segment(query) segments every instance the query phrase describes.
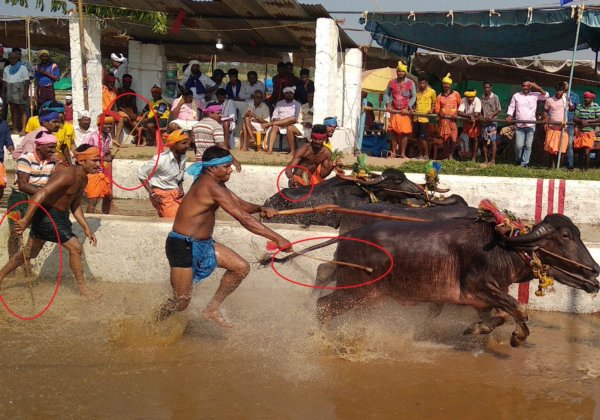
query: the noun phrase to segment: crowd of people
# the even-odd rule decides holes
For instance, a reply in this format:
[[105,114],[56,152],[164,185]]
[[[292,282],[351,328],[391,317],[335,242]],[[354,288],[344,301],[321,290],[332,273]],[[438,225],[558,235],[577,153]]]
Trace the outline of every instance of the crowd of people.
[[[485,163],[495,164],[497,145],[501,138],[498,128],[499,121],[514,126],[509,132],[514,138],[516,164],[525,167],[529,166],[536,126],[544,125],[546,132],[544,150],[549,154],[552,168],[556,167],[559,151],[566,156],[568,170],[574,170],[574,150],[579,151],[582,170],[590,168],[590,154],[595,142],[595,124],[600,123],[600,116],[594,93],[586,92],[582,103],[573,91],[567,99],[568,84],[562,81],[556,85],[554,95],[550,96],[544,89],[529,79],[523,80],[520,92],[513,94],[504,121],[497,118],[502,111],[501,103],[490,82],[483,82],[483,94],[479,98],[476,90],[466,90],[462,96],[454,88],[450,73],[441,80],[442,91],[438,94],[429,86],[427,75],[423,74],[418,76],[418,87],[407,75],[407,66],[399,61],[397,68],[397,78],[390,81],[384,95],[384,104],[390,116],[388,127],[390,146],[388,157],[406,158],[409,141],[417,141],[418,159],[430,159],[433,147],[443,147],[445,159],[453,159],[456,153],[462,158],[477,161],[480,154]],[[538,103],[542,103],[545,109],[540,119],[537,114]],[[459,129],[457,120],[462,120],[462,135]]]

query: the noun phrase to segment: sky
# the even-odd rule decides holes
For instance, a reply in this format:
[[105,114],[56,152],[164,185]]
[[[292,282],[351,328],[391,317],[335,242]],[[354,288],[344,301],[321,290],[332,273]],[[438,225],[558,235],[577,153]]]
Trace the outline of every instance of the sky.
[[[334,18],[346,20],[340,27],[348,30],[348,34],[358,45],[368,45],[371,36],[366,31],[356,31],[351,29],[364,29],[358,22],[361,14],[353,14],[335,13],[346,11],[362,12],[366,10],[370,11],[401,12],[448,11],[451,6],[454,11],[536,7],[560,7],[560,0],[496,0],[492,1],[474,0],[455,0],[448,2],[436,0],[310,0],[299,0],[300,3],[316,4],[320,2],[330,13]],[[54,15],[50,11],[50,0],[45,0],[47,6],[45,12],[41,12],[34,7],[36,0],[29,0],[30,6],[28,10],[19,6],[9,6],[5,4],[4,0],[0,0],[0,15],[9,16],[19,16]],[[541,58],[556,59],[571,59],[571,52],[560,52],[551,54],[545,54]],[[591,50],[577,52],[576,59],[591,60],[595,57]],[[599,4],[600,0],[586,1],[586,4]],[[568,4],[573,5],[580,4],[582,0],[578,0]],[[448,6],[441,7],[442,3]]]

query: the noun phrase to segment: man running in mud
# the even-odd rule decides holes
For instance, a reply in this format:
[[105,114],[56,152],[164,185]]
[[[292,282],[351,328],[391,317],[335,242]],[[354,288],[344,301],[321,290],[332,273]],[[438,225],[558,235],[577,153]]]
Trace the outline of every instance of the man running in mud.
[[[16,253],[0,271],[0,283],[9,274],[24,263],[24,252],[28,253],[27,258],[36,258],[46,241],[57,243],[58,239],[55,230],[55,225],[62,246],[69,252],[69,263],[82,296],[91,299],[97,298],[101,295],[89,288],[85,280],[82,263],[82,244],[72,231],[72,224],[68,217],[71,211],[92,245],[96,246],[96,238],[86,221],[81,206],[82,195],[87,184],[87,175],[96,173],[100,167],[100,149],[88,145],[82,145],[77,148],[76,161],[76,166],[64,168],[54,173],[45,186],[41,188],[31,197],[31,201],[23,218],[16,221],[15,231],[21,235],[27,227],[31,225],[30,237],[26,249]],[[49,213],[49,217],[38,205],[42,205]]]
[[[327,131],[324,125],[317,124],[313,126],[311,134],[311,141],[299,147],[296,151],[285,172],[286,175],[289,179],[289,187],[293,188],[302,186],[315,185],[320,183],[331,173],[334,168],[332,160],[332,152],[323,145],[327,138]],[[304,166],[311,174],[306,172],[297,166]]]
[[229,180],[232,170],[233,158],[228,150],[217,146],[211,146],[202,154],[202,162],[197,162],[189,168],[188,173],[194,176],[195,181],[183,199],[176,216],[172,229],[166,241],[166,254],[170,267],[170,279],[174,294],[162,306],[157,315],[158,321],[163,320],[176,312],[186,310],[191,300],[193,285],[208,277],[217,267],[226,268],[219,287],[203,312],[204,319],[214,321],[224,327],[229,328],[233,326],[225,320],[220,311],[221,304],[240,284],[250,271],[249,263],[231,249],[212,239],[215,223],[215,212],[220,207],[240,222],[242,226],[251,232],[271,240],[282,250],[291,251],[290,242],[255,219],[251,214],[258,213],[267,217],[274,217],[275,210],[243,201],[228,189],[225,184]]

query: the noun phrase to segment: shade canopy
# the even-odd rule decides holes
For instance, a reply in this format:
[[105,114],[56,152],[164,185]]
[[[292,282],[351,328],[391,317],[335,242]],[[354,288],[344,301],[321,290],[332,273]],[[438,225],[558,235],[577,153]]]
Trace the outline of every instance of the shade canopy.
[[[488,57],[523,57],[572,49],[574,44],[577,27],[577,14],[580,9],[576,7],[564,7],[562,8],[531,8],[495,10],[432,12],[417,13],[411,12],[386,13],[368,12],[360,20],[375,41],[384,48],[402,56],[412,55],[418,47],[440,52],[466,54]],[[595,51],[600,50],[600,7],[586,6],[583,13],[578,49],[590,48]]]

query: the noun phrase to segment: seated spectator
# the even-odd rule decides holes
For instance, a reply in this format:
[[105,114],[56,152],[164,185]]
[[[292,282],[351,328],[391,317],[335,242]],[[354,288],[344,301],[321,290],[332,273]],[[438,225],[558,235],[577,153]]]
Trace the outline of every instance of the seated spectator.
[[[170,115],[170,104],[162,98],[162,89],[154,84],[151,90],[152,100],[149,101],[149,105],[144,106],[142,118],[143,118],[142,125],[145,129],[145,136],[146,144],[153,147],[156,143],[156,131],[160,128],[167,128]],[[159,128],[156,128],[156,120],[155,116],[158,118]]]
[[275,141],[281,130],[286,130],[286,136],[290,149],[290,153],[294,154],[296,149],[295,136],[300,134],[299,129],[293,125],[298,121],[301,105],[298,101],[294,100],[295,86],[288,86],[283,89],[285,98],[276,103],[271,122],[263,124],[263,128],[270,128],[268,143],[268,154],[272,154]]
[[465,150],[471,150],[471,161],[477,161],[478,144],[478,140],[481,135],[481,127],[478,121],[481,114],[481,102],[475,90],[466,90],[458,108],[458,115],[462,117],[469,118],[468,120],[463,120],[463,133],[467,138],[469,143]]
[[217,98],[217,102],[222,105],[222,109],[221,122],[223,126],[226,144],[228,149],[230,148],[231,144],[231,135],[235,130],[236,123],[237,119],[237,110],[236,101],[232,100],[227,97],[227,93],[225,89],[218,89],[216,93]]
[[313,81],[309,79],[310,71],[305,68],[300,70],[300,79],[297,85],[297,89],[295,95],[295,99],[303,105],[308,104],[309,109],[313,107],[313,101],[315,89]]
[[181,96],[174,101],[170,112],[173,119],[169,125],[170,131],[181,129],[189,132],[198,121],[204,106],[204,104],[199,100],[194,98],[193,92],[188,88]]
[[115,140],[121,143],[122,142],[121,137],[123,130],[126,125],[131,129],[138,119],[137,102],[136,92],[131,87],[133,80],[132,76],[129,74],[123,74],[121,82],[121,87],[117,91],[117,98],[116,107],[120,118],[117,124]]
[[74,129],[75,135],[74,146],[71,152],[73,152],[82,144],[84,144],[84,140],[85,136],[91,132],[91,119],[89,111],[79,111],[77,117],[78,125]]
[[253,71],[249,71],[247,74],[247,82],[243,82],[242,85],[241,91],[239,95],[240,99],[244,100],[250,103],[253,102],[253,97],[256,90],[261,90],[264,98],[265,92],[265,87],[264,83],[258,80],[257,72]]
[[252,103],[248,104],[244,117],[244,123],[242,127],[243,129],[240,147],[242,151],[248,151],[248,145],[251,145],[254,141],[254,133],[257,132],[264,133],[263,123],[264,125],[270,121],[270,112],[268,106],[263,101],[263,90],[257,89],[254,93]]
[[65,121],[72,123],[73,123],[73,116],[74,118],[73,111],[72,96],[70,95],[66,95],[65,98],[65,112],[64,117],[65,115]]
[[238,77],[238,70],[234,68],[228,69],[228,76],[229,80],[225,88],[228,99],[235,100],[240,100],[240,94],[242,87],[242,83]]
[[214,90],[211,90],[209,94],[207,92],[205,102],[217,102],[217,96],[216,91],[219,89],[225,89],[226,85],[223,81],[225,74],[223,70],[219,69],[215,69],[210,79],[211,79],[215,86]]

